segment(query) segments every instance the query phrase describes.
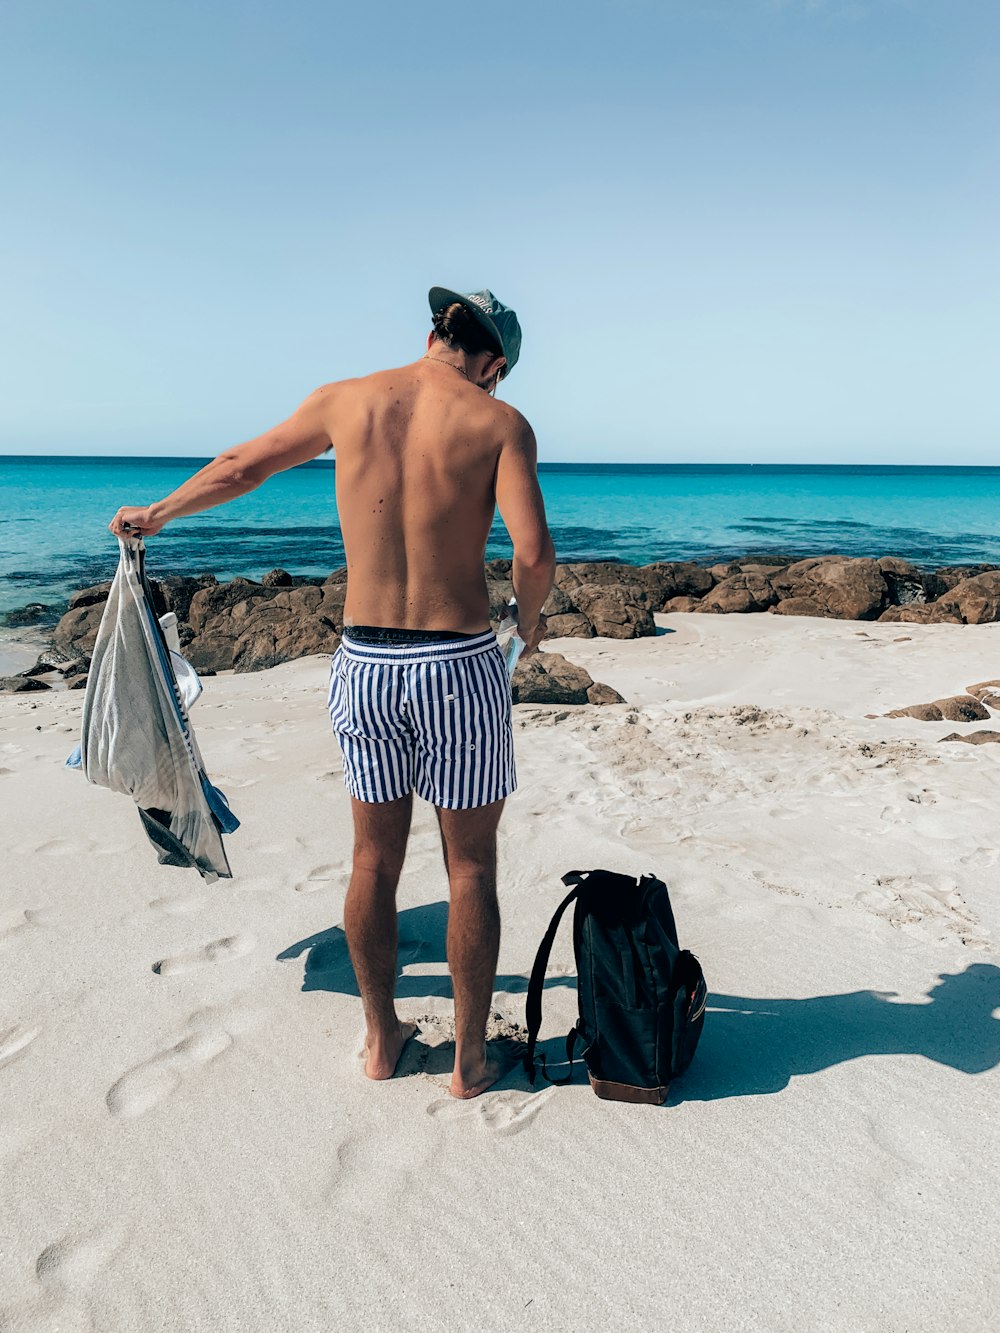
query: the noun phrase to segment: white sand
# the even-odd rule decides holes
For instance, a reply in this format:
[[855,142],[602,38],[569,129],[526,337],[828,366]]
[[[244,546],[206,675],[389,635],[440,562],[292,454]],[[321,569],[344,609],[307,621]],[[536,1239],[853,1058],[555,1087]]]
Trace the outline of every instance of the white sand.
[[[401,890],[401,1011],[425,1026],[393,1083],[371,1086],[359,1073],[360,1013],[339,927],[350,856],[349,806],[324,708],[326,661],[309,658],[262,674],[209,679],[195,721],[208,763],[244,824],[229,841],[235,880],[205,888],[192,873],[157,866],[130,804],[59,767],[76,738],[81,693],[0,699],[0,1306],[2,1330],[612,1330],[986,1330],[998,1322],[1000,1026],[999,748],[938,743],[955,725],[864,718],[1000,675],[1000,627],[884,626],[782,618],[688,616],[663,619],[671,634],[640,642],[555,644],[630,699],[617,707],[517,709],[520,785],[501,830],[503,933],[497,1012],[522,1019],[525,977],[568,868],[656,871],[669,881],[683,941],[702,957],[713,998],[697,1060],[662,1110],[600,1102],[585,1085],[530,1092],[520,1070],[479,1101],[459,1104],[446,1096],[448,984],[442,949],[446,888],[431,810],[419,806]],[[544,1032],[554,1053],[576,1009],[569,930],[555,949]]]

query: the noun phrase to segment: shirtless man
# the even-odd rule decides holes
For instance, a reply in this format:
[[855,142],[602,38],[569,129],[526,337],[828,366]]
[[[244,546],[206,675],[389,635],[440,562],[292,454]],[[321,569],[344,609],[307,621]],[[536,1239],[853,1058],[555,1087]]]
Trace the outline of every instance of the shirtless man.
[[518,358],[521,336],[516,316],[487,291],[465,295],[436,287],[429,292],[433,323],[424,357],[404,367],[322,386],[286,421],[244,445],[227,450],[166,498],[145,507],[122,507],[109,526],[117,536],[155,535],[169,522],[242,496],[273,475],[335,448],[337,502],[349,572],[344,635],[331,667],[330,712],[343,753],[354,818],[353,870],[343,920],[367,1022],[365,1073],[372,1079],[390,1078],[414,1025],[401,1023],[395,1009],[397,930],[395,897],[409,833],[413,791],[436,806],[451,894],[446,950],[455,992],[456,1046],[451,1092],[457,1097],[475,1097],[504,1072],[486,1048],[485,1035],[496,972],[500,927],[496,888],[496,832],[505,799],[515,788],[509,685],[501,652],[490,629],[483,556],[496,505],[513,543],[513,578],[519,633],[531,653],[544,635],[543,605],[552,586],[555,558],[536,475],[536,447],[532,429],[518,411],[491,395]]

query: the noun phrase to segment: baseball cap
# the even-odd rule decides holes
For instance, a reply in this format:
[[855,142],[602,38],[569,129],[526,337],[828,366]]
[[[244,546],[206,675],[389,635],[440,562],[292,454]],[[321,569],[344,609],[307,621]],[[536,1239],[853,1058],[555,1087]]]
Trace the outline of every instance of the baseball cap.
[[505,378],[518,360],[521,344],[521,329],[514,310],[504,305],[488,290],[465,294],[441,287],[434,286],[429,290],[429,302],[432,314],[455,302],[461,303],[496,341],[502,352],[506,362],[501,378]]

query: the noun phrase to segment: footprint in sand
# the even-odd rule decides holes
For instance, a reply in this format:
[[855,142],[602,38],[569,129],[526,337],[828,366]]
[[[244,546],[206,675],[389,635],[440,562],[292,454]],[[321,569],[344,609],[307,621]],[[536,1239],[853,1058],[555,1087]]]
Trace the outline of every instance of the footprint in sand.
[[179,896],[165,896],[152,900],[149,904],[149,908],[155,912],[170,916],[179,915],[188,915],[204,910],[208,905],[208,898],[191,895],[181,895]]
[[966,947],[983,948],[989,947],[989,936],[959,893],[956,881],[946,876],[934,876],[923,879],[902,875],[878,876],[873,888],[856,895],[855,901],[864,909],[885,920],[895,928],[916,928],[942,942],[947,938],[942,929],[958,937]]
[[490,1132],[502,1137],[520,1133],[529,1126],[555,1091],[551,1086],[536,1093],[528,1093],[512,1090],[489,1091],[469,1101],[463,1101],[449,1096],[437,1099],[428,1105],[426,1114],[449,1121],[462,1121],[477,1122]]
[[238,934],[222,938],[200,947],[153,964],[152,970],[159,975],[164,976],[177,975],[210,964],[232,960],[246,955],[256,947],[256,938],[249,934]]
[[18,934],[33,927],[58,927],[59,919],[58,913],[52,909],[17,909],[0,916],[0,941],[12,938]]
[[99,1230],[79,1235],[68,1235],[42,1249],[34,1265],[35,1291],[23,1304],[0,1311],[0,1328],[16,1333],[90,1333],[103,1324],[90,1304],[90,1289],[121,1247],[121,1238]]
[[993,867],[1000,858],[1000,852],[994,848],[979,848],[960,858],[961,864],[977,869],[988,869]]
[[32,850],[38,854],[56,856],[81,856],[93,851],[95,846],[94,841],[88,838],[84,839],[57,837],[41,844]]
[[111,1114],[118,1118],[133,1118],[142,1114],[172,1094],[187,1076],[221,1055],[232,1043],[232,1038],[224,1029],[210,1026],[185,1037],[173,1047],[152,1057],[128,1072],[113,1085],[106,1095],[106,1103]]
[[295,891],[301,893],[312,893],[330,887],[333,878],[338,872],[336,867],[332,865],[321,865],[311,870],[304,880],[295,885]]
[[36,1038],[40,1032],[40,1028],[21,1024],[0,1033],[0,1066],[12,1063],[15,1059],[19,1057]]

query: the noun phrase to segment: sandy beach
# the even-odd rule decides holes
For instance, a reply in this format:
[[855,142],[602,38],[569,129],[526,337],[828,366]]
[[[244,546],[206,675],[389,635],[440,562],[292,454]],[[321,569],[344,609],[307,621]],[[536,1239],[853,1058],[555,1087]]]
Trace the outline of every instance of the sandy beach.
[[[516,1031],[533,954],[570,868],[655,872],[669,883],[683,943],[700,956],[710,985],[708,1020],[694,1064],[662,1109],[600,1102],[584,1083],[531,1090],[520,1068],[473,1103],[448,1097],[450,988],[443,950],[447,892],[433,812],[419,803],[400,891],[400,1012],[421,1025],[392,1082],[373,1086],[360,1073],[361,1012],[340,924],[350,860],[350,807],[324,705],[328,660],[311,656],[264,672],[209,678],[192,718],[210,771],[244,824],[227,842],[235,878],[207,887],[192,873],[158,866],[131,804],[60,767],[77,739],[82,691],[0,697],[0,1117],[0,1329],[14,1331],[591,1329],[967,1331],[994,1327],[1000,1302],[996,1255],[1000,1167],[995,1109],[1000,1091],[1000,896],[997,889],[1000,746],[942,743],[943,736],[993,726],[871,717],[1000,676],[1000,625],[901,625],[770,616],[667,615],[656,638],[557,640],[550,645],[623,694],[625,705],[516,708],[520,786],[500,827],[502,939],[495,1028]],[[555,1060],[576,1009],[569,929],[557,941],[546,994],[543,1049]]]

